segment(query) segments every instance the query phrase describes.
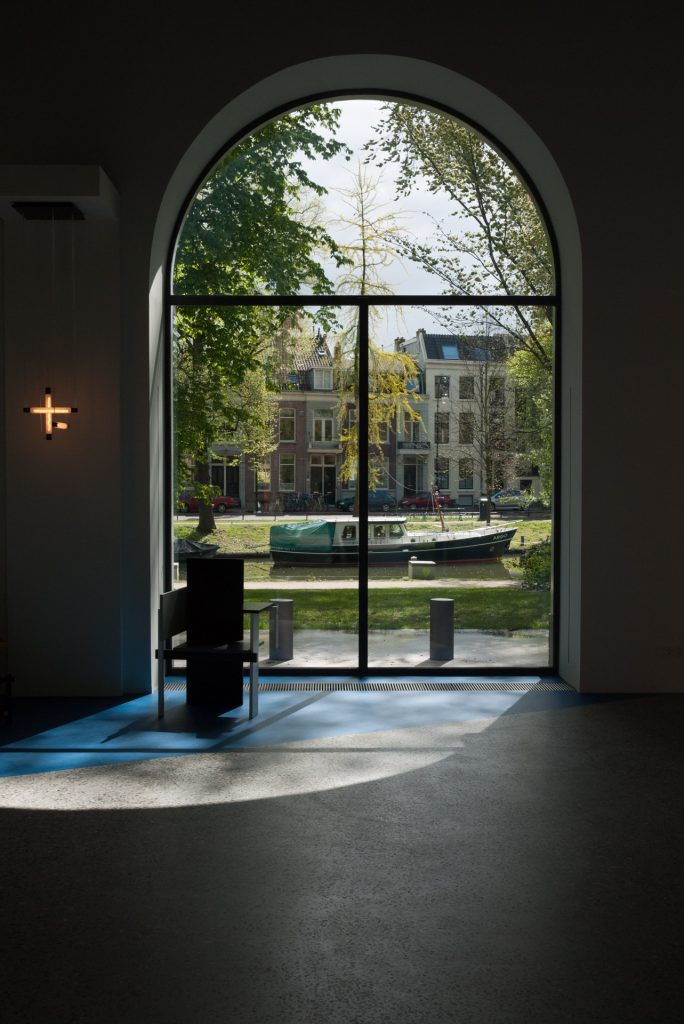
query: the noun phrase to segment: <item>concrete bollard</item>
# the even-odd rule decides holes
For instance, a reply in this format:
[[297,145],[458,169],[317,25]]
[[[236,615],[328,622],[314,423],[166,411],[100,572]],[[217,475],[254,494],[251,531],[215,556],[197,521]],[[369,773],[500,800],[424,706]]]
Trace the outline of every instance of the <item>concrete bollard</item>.
[[451,661],[454,656],[454,600],[447,598],[435,598],[430,600],[430,660],[439,661]]
[[285,661],[293,659],[293,609],[294,601],[290,599],[274,599],[270,611],[269,634],[269,656],[271,660]]
[[418,560],[415,556],[408,561],[408,573],[409,579],[435,579],[435,561]]

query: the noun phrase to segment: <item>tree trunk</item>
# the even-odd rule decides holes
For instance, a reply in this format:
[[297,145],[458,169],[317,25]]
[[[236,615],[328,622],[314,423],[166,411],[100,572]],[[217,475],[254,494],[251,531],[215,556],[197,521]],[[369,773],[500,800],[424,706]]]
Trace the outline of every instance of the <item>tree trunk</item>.
[[[213,532],[216,528],[213,506],[200,500],[199,503],[199,512],[198,531],[201,535]],[[197,483],[203,485],[210,483],[210,471],[208,463],[196,461],[194,478]]]

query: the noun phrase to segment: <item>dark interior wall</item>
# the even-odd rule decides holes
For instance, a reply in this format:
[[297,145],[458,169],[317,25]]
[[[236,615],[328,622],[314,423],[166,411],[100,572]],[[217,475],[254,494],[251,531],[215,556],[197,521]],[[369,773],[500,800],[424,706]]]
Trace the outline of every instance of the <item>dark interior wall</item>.
[[[3,14],[2,94],[7,101],[1,120],[1,163],[102,165],[121,197],[121,424],[113,424],[110,445],[121,453],[122,515],[102,522],[102,537],[127,553],[122,566],[123,688],[146,686],[140,667],[150,650],[144,612],[148,606],[149,432],[148,286],[150,241],[164,190],[179,160],[208,120],[237,94],[281,68],[318,57],[355,52],[396,54],[433,61],[471,78],[502,98],[531,126],[552,153],[567,183],[579,222],[584,266],[583,461],[582,570],[582,686],[589,689],[682,688],[684,672],[678,585],[684,559],[684,543],[677,524],[684,498],[680,465],[682,352],[679,323],[681,194],[676,112],[681,103],[680,61],[671,5],[653,5],[639,15],[619,15],[571,4],[551,12],[548,5],[451,5],[420,19],[414,5],[403,12],[395,3],[352,3],[316,10],[313,24],[305,22],[306,6],[266,4],[237,12],[228,4],[137,6],[126,19],[117,6],[93,19],[93,8],[78,3],[47,9],[31,0]],[[655,557],[652,536],[661,537],[661,549]]]

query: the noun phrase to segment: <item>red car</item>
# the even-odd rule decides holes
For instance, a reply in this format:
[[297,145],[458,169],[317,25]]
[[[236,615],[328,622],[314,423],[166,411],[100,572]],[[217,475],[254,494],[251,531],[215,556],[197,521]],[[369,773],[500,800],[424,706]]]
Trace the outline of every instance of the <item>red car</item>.
[[451,504],[451,499],[445,496],[439,494],[434,496],[431,491],[421,491],[412,495],[408,495],[398,501],[398,508],[406,510],[427,510],[431,511],[438,506],[447,507]]
[[[192,489],[184,489],[179,495],[177,504],[179,511],[190,513],[196,513],[199,509],[199,502]],[[212,498],[212,502],[213,510],[218,513],[223,513],[241,506],[240,499],[232,496],[221,495]]]

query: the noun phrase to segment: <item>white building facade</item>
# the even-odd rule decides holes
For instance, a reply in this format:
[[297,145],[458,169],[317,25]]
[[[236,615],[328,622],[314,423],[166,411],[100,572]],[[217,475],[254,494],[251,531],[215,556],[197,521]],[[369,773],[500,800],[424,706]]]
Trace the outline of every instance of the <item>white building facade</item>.
[[471,507],[481,495],[505,487],[536,491],[538,487],[538,469],[520,462],[516,449],[515,392],[507,377],[504,356],[507,339],[503,336],[461,336],[449,334],[430,334],[420,328],[413,339],[397,341],[397,349],[413,358],[420,371],[422,392],[415,402],[422,421],[406,420],[397,433],[397,497],[436,486],[441,493],[460,506]]

